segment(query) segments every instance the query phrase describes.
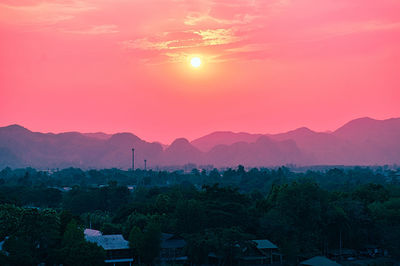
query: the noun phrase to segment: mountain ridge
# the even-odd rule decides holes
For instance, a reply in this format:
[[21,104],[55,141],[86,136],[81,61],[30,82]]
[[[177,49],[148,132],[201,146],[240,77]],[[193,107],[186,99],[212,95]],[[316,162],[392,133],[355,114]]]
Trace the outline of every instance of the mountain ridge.
[[19,167],[30,166],[38,168],[78,167],[85,168],[129,168],[131,164],[131,148],[135,146],[135,166],[141,168],[145,159],[148,161],[148,166],[177,166],[192,163],[199,165],[213,165],[217,167],[230,167],[242,164],[249,166],[269,166],[289,164],[309,165],[322,164],[364,165],[373,164],[387,164],[400,163],[400,118],[393,118],[380,120],[364,117],[349,121],[334,131],[330,132],[317,132],[305,127],[301,127],[287,132],[275,134],[253,134],[244,132],[216,131],[191,141],[184,138],[178,138],[169,145],[162,145],[157,142],[148,142],[129,132],[115,133],[117,134],[68,132],[56,133],[47,133],[33,132],[22,126],[15,124],[0,128],[0,167]]

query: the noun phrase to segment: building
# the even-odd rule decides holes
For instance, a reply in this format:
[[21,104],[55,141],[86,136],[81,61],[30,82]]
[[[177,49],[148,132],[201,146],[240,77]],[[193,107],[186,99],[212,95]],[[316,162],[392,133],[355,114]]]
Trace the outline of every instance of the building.
[[103,234],[100,231],[92,229],[85,229],[84,232],[85,237],[88,236],[100,236]]
[[328,256],[330,259],[339,261],[342,260],[347,260],[353,258],[354,258],[357,256],[357,252],[355,250],[342,248],[343,249],[337,249],[329,251]]
[[95,243],[106,251],[106,258],[105,263],[109,265],[127,265],[131,266],[133,263],[132,253],[129,247],[129,242],[124,239],[122,235],[119,234],[115,235],[102,235],[100,231],[90,229],[86,229],[84,233],[85,233],[85,239],[89,242]]
[[178,236],[172,234],[162,233],[161,237],[161,241],[160,260],[161,264],[172,263],[183,262],[187,261],[187,256],[185,256],[184,249],[186,245],[186,241],[182,238]]
[[276,262],[278,261],[281,265],[282,263],[282,255],[279,251],[277,246],[268,240],[266,239],[262,239],[264,240],[254,240],[252,241],[256,243],[256,246],[259,250],[263,252],[264,255],[270,259],[271,264]]
[[242,249],[242,254],[240,257],[240,265],[259,265],[278,264],[282,264],[282,255],[278,251],[278,247],[267,239],[261,240],[252,240],[250,245]]
[[315,266],[340,266],[340,264],[336,263],[336,262],[329,259],[323,256],[316,256],[312,258],[307,260],[300,263],[300,265]]

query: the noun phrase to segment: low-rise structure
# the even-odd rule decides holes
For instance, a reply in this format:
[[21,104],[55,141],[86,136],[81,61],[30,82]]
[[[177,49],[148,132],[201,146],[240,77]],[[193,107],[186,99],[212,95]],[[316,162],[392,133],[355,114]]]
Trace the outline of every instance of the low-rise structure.
[[176,262],[183,262],[187,261],[187,256],[185,256],[184,249],[186,245],[186,241],[182,238],[178,236],[172,234],[162,233],[161,237],[161,241],[160,260],[161,264],[171,263]]
[[95,243],[106,251],[106,258],[105,263],[111,265],[132,265],[133,261],[131,251],[129,246],[129,242],[124,239],[122,235],[118,234],[114,235],[102,235],[100,231],[89,229],[85,229],[85,239],[89,242]]
[[311,258],[300,263],[300,265],[313,266],[341,266],[338,263],[323,256],[316,256],[312,258]]
[[278,264],[282,264],[282,255],[278,251],[278,247],[267,239],[263,239],[261,240],[252,240],[251,243],[253,245],[249,245],[242,249],[242,254],[239,259],[240,259],[240,265],[259,265]]

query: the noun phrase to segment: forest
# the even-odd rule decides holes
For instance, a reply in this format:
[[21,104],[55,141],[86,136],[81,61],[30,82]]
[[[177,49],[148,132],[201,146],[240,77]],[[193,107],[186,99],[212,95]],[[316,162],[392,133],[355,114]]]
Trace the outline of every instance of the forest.
[[82,229],[89,228],[100,230],[105,234],[122,234],[130,244],[132,256],[142,263],[149,265],[154,263],[160,251],[160,233],[169,233],[181,236],[187,243],[185,253],[190,263],[197,265],[209,263],[208,254],[216,254],[228,265],[238,254],[234,247],[245,245],[251,239],[268,239],[277,245],[287,265],[295,265],[302,258],[328,254],[330,250],[341,248],[361,250],[367,245],[375,245],[385,249],[392,258],[400,259],[400,170],[395,167],[342,167],[315,169],[292,169],[288,167],[246,169],[240,165],[234,169],[224,169],[164,171],[143,170],[127,171],[117,169],[85,170],[74,168],[50,171],[40,171],[32,168],[16,169],[6,168],[0,171],[0,241],[4,241],[0,257],[0,265],[36,265],[40,263],[72,265],[102,265],[106,252],[95,244],[85,241]]

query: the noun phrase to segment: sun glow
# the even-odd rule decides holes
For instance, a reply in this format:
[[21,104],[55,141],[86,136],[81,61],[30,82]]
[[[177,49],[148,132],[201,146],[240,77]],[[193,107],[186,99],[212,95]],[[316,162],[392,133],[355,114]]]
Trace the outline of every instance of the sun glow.
[[195,68],[196,68],[200,67],[201,63],[202,63],[200,58],[198,57],[193,57],[190,61],[191,65]]

